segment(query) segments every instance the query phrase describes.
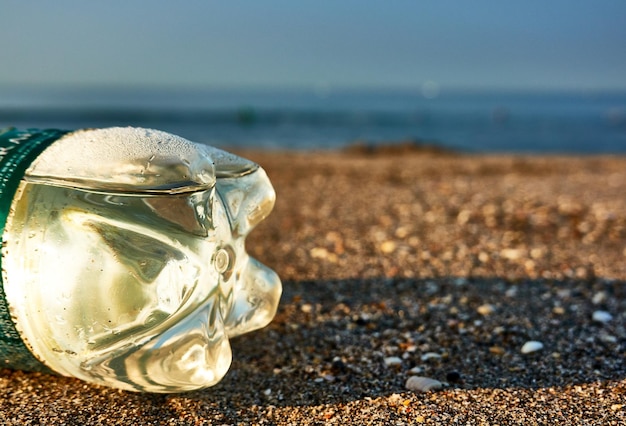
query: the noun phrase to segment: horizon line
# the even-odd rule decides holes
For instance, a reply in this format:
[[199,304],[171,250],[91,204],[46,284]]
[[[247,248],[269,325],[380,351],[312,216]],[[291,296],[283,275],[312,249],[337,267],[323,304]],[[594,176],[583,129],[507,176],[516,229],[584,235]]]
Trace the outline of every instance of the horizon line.
[[[157,91],[170,92],[186,92],[190,91],[203,92],[275,92],[312,93],[322,96],[330,96],[334,93],[368,92],[373,93],[396,93],[405,92],[419,94],[423,94],[434,89],[428,81],[420,85],[331,85],[251,85],[247,84],[233,85],[150,84],[118,83],[81,83],[77,84],[65,83],[22,83],[16,84],[0,82],[0,91],[26,92],[47,91],[118,91],[153,92]],[[626,93],[626,87],[600,87],[564,86],[560,87],[548,86],[501,86],[436,84],[434,97],[447,93],[459,94],[464,93],[508,93],[531,94],[535,93],[606,94]]]

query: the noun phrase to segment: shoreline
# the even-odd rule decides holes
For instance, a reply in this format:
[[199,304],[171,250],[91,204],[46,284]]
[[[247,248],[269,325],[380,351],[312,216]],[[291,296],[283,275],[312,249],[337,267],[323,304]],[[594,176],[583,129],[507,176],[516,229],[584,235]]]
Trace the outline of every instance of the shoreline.
[[[234,363],[223,382],[204,391],[175,395],[135,394],[91,385],[71,378],[3,370],[0,379],[0,420],[6,424],[291,424],[551,424],[626,424],[626,175],[626,156],[475,154],[446,154],[410,150],[372,154],[365,152],[274,152],[233,149],[264,167],[277,191],[275,211],[248,236],[248,252],[280,274],[284,290],[276,319],[265,329],[232,339]],[[442,389],[423,393],[405,387],[410,376],[426,376],[442,383]],[[543,348],[522,354],[525,343],[540,342]]]
[[405,155],[467,157],[528,157],[535,158],[539,157],[554,158],[626,158],[626,153],[620,152],[601,152],[593,153],[569,151],[514,151],[510,150],[482,151],[472,151],[454,147],[436,140],[406,139],[396,140],[371,142],[366,140],[354,140],[340,147],[315,149],[301,148],[287,148],[279,147],[261,148],[233,146],[226,145],[219,148],[227,151],[243,155],[254,156],[265,158],[269,155],[286,155],[291,154],[302,155],[392,156]]

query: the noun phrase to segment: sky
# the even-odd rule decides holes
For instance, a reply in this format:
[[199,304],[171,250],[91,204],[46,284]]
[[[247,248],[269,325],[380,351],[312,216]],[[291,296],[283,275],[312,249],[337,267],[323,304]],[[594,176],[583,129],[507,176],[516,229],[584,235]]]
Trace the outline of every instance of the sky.
[[283,1],[133,0],[100,2],[79,0],[0,0],[0,87],[78,86],[246,88],[422,88],[539,89],[626,90],[626,0],[553,0],[497,1],[399,0],[389,1],[347,0]]

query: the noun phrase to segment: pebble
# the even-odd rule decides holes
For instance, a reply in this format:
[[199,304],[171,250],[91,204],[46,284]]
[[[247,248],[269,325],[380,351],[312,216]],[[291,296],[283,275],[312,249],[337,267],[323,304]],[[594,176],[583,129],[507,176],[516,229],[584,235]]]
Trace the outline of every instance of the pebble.
[[542,342],[536,341],[528,341],[522,346],[521,351],[522,354],[527,354],[542,350],[544,346]]
[[617,343],[618,339],[615,336],[607,334],[600,334],[599,338],[602,342],[609,343]]
[[347,367],[345,363],[339,357],[335,357],[332,362],[331,367],[332,371],[336,373],[343,373],[347,371]]
[[412,376],[407,379],[405,387],[409,390],[421,392],[428,392],[442,389],[443,385],[440,381],[426,377],[420,376]]
[[462,378],[460,373],[456,371],[451,371],[446,374],[446,380],[451,383],[456,383],[461,382]]
[[437,360],[442,358],[443,357],[439,354],[434,352],[430,352],[423,354],[420,358],[422,362],[427,361],[434,359],[436,359]]
[[477,308],[477,312],[482,315],[485,316],[489,315],[495,312],[495,308],[493,305],[489,304],[483,304]]
[[500,256],[503,258],[510,260],[516,260],[518,259],[523,255],[523,251],[519,249],[504,249],[500,251]]
[[388,357],[384,358],[384,362],[386,366],[390,367],[394,367],[399,366],[402,364],[402,359],[396,356],[391,356],[393,357]]
[[514,298],[516,297],[518,292],[518,288],[516,287],[511,287],[506,290],[505,295],[508,298]]
[[413,375],[417,375],[423,373],[424,369],[423,368],[419,366],[415,366],[409,370],[409,373]]
[[602,323],[606,323],[612,320],[613,316],[608,312],[606,311],[598,310],[594,312],[593,311],[592,317],[593,321]]
[[380,248],[381,252],[385,254],[389,254],[393,253],[396,249],[396,243],[393,241],[389,240],[382,243],[381,242]]
[[493,346],[489,348],[489,352],[495,355],[501,355],[505,353],[505,349],[503,347],[499,346]]
[[602,291],[598,291],[600,292],[595,293],[592,299],[592,303],[595,305],[601,304],[602,303],[606,301],[607,297],[607,296],[606,292]]
[[327,260],[328,261],[332,263],[336,263],[338,260],[338,256],[334,253],[329,251],[325,248],[321,247],[315,247],[310,250],[310,256],[315,259]]

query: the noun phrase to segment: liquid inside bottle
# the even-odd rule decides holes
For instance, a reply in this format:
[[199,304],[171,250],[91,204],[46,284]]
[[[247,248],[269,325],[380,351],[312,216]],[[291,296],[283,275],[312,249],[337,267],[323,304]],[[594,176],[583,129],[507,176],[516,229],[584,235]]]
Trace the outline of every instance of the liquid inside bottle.
[[5,231],[3,249],[4,287],[17,327],[33,354],[55,372],[123,389],[153,392],[182,392],[215,385],[226,373],[231,361],[229,338],[265,326],[274,316],[282,287],[275,273],[252,258],[245,252],[245,236],[273,209],[274,192],[264,170],[248,160],[157,131],[127,128],[95,130],[69,134],[49,147],[29,168],[15,198]]

